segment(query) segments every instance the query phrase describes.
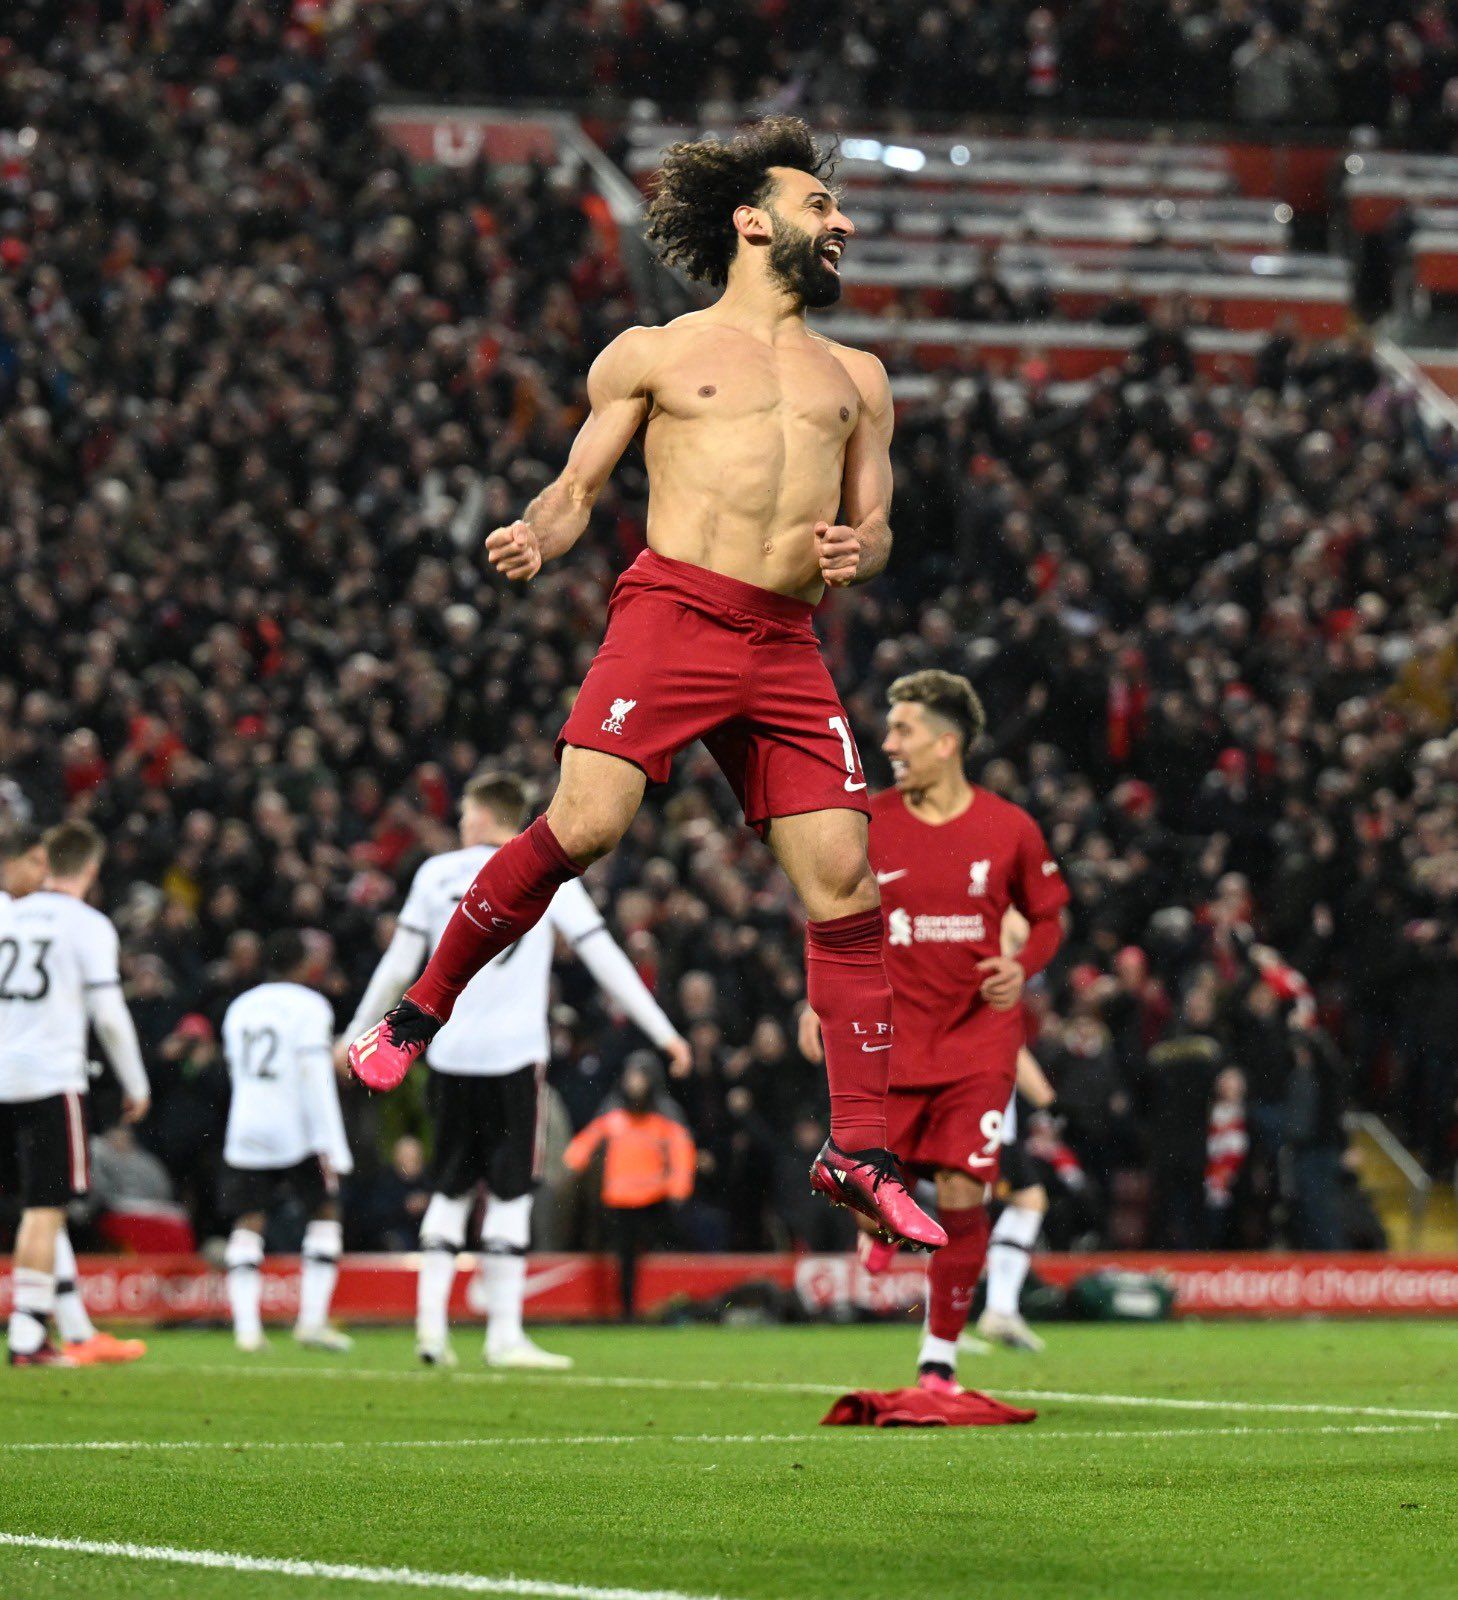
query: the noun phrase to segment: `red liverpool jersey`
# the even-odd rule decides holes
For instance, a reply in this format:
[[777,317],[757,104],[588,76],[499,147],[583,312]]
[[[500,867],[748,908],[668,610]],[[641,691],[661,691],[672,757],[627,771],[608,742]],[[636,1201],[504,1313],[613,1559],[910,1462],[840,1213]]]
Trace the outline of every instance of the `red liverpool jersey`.
[[1001,954],[1001,925],[1008,906],[1015,906],[1033,921],[1065,906],[1070,894],[1038,826],[1024,810],[989,791],[975,786],[973,802],[961,816],[941,826],[918,820],[895,790],[872,800],[869,851],[880,888],[886,932],[885,963],[894,998],[893,1088],[943,1083],[977,1072],[990,1051],[1017,1050],[1023,1035],[1022,1007],[998,1013],[980,998],[979,961]]

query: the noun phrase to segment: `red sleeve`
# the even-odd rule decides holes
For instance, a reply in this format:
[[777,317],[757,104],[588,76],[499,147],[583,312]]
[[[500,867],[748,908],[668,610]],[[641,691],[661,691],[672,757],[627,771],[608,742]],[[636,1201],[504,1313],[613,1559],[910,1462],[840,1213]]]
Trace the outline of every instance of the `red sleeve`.
[[1047,966],[1061,945],[1063,935],[1062,920],[1059,908],[1055,908],[1046,915],[1030,922],[1029,936],[1023,949],[1016,959],[1023,968],[1027,977],[1031,978]]
[[1070,895],[1058,865],[1051,855],[1041,830],[1033,819],[1024,815],[1011,882],[1011,898],[1020,911],[1034,924],[1048,918],[1069,902]]

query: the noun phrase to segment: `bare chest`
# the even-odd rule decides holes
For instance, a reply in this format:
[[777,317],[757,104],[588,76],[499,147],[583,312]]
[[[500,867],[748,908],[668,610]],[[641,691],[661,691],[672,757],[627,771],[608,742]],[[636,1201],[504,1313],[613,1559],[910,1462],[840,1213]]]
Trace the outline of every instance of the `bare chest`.
[[650,422],[693,424],[697,430],[732,430],[773,425],[782,428],[807,429],[833,443],[844,444],[859,419],[860,395],[843,367],[830,353],[816,346],[775,351],[751,339],[703,341],[688,349],[655,386]]

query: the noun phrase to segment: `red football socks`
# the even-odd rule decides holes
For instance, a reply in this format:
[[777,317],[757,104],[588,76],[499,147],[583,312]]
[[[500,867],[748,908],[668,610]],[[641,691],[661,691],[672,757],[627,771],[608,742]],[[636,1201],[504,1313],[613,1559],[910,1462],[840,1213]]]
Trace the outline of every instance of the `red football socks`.
[[496,850],[481,870],[456,909],[423,973],[405,996],[442,1022],[448,1020],[460,994],[475,973],[540,921],[557,889],[583,871],[564,852],[543,815],[521,834]]
[[806,925],[807,998],[820,1020],[831,1105],[831,1138],[842,1151],[886,1147],[886,1101],[892,1034],[892,998],[882,958],[883,924],[879,909]]
[[984,1205],[960,1210],[942,1208],[939,1219],[948,1236],[948,1244],[933,1254],[929,1269],[928,1331],[937,1339],[955,1343],[968,1322],[976,1288],[984,1266],[991,1228],[990,1213]]

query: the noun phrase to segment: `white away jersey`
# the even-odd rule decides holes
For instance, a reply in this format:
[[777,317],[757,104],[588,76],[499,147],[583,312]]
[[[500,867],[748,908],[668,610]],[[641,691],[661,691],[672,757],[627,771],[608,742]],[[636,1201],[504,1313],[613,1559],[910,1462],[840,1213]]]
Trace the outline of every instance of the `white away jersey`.
[[[542,920],[476,974],[458,999],[451,1018],[431,1042],[425,1059],[433,1069],[453,1074],[484,1076],[504,1075],[549,1057],[548,1010],[550,975],[557,933],[574,945],[606,926],[584,887],[575,879],[557,890]],[[424,937],[433,953],[454,910],[496,847],[471,846],[429,859],[418,869],[398,919],[399,925]]]
[[233,1083],[223,1158],[229,1166],[246,1169],[276,1169],[294,1165],[314,1154],[325,1155],[338,1173],[352,1170],[332,1061],[334,1019],[331,1005],[318,992],[291,982],[266,982],[240,995],[229,1007],[223,1021],[223,1047]]
[[118,935],[106,916],[72,896],[44,889],[17,901],[7,896],[0,906],[0,1101],[30,1101],[68,1092],[87,1091],[88,990],[120,984]]

